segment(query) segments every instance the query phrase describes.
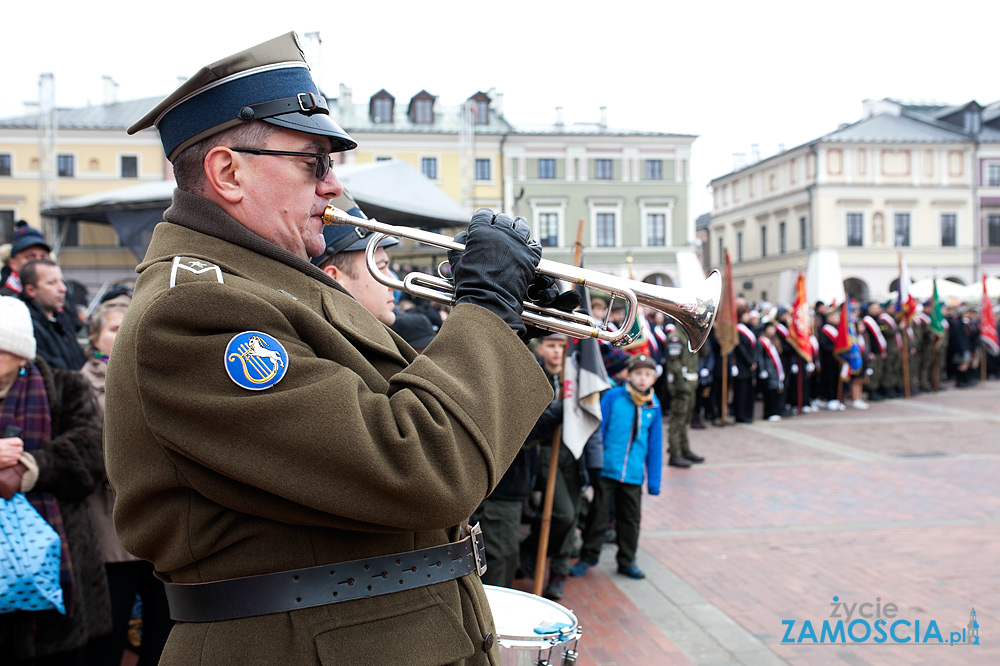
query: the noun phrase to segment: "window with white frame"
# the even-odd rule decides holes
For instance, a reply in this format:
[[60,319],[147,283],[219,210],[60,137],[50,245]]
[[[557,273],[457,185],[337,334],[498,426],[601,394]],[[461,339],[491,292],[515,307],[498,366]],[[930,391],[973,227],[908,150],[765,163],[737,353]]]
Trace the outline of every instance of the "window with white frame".
[[783,220],[779,222],[778,229],[779,254],[787,254],[787,222]]
[[611,180],[613,177],[613,160],[609,159],[602,159],[595,159],[595,179],[600,179]]
[[943,213],[941,216],[941,247],[954,247],[957,243],[957,215],[953,213]]
[[429,99],[414,99],[413,119],[414,124],[433,124],[433,100]]
[[899,247],[910,246],[910,213],[896,213],[894,216],[894,246]]
[[556,167],[554,158],[540,158],[538,161],[538,179],[556,179]]
[[428,179],[436,180],[438,176],[438,166],[436,157],[423,157],[421,160],[421,171]]
[[138,178],[138,157],[134,155],[121,155],[120,159],[121,178]]
[[768,229],[766,225],[762,224],[760,228],[760,247],[761,257],[767,257],[767,246],[768,237],[767,233]]
[[616,214],[612,212],[602,212],[596,214],[596,246],[601,247],[614,247],[616,244]]
[[491,181],[491,162],[489,158],[477,158],[475,162],[475,179],[478,181]]
[[12,170],[12,158],[10,153],[0,153],[0,176],[11,176]]
[[744,254],[743,249],[744,249],[743,238],[743,231],[737,231],[736,235],[737,253],[737,262],[742,262],[744,258]]
[[537,238],[540,245],[544,247],[554,247],[558,246],[559,240],[559,214],[556,212],[542,212],[538,214],[538,227]]
[[986,182],[987,186],[1000,186],[1000,164],[987,164],[987,175]]
[[666,246],[667,217],[665,213],[646,213],[646,246]]
[[717,239],[717,253],[716,263],[720,265],[724,262],[724,246],[723,237],[720,235]]
[[862,213],[847,213],[846,228],[847,226],[847,246],[863,246],[863,228],[864,222]]
[[987,215],[987,227],[988,245],[991,247],[1000,247],[1000,215]]
[[662,160],[656,159],[646,160],[645,179],[648,180],[663,180],[663,164]]
[[393,113],[394,99],[386,96],[380,96],[372,98],[372,120],[376,123],[384,124],[393,122]]
[[800,245],[800,250],[806,250],[808,246],[807,231],[806,217],[802,215],[799,219]]
[[74,156],[70,154],[59,154],[57,157],[57,175],[60,177],[73,177],[75,172],[74,165]]

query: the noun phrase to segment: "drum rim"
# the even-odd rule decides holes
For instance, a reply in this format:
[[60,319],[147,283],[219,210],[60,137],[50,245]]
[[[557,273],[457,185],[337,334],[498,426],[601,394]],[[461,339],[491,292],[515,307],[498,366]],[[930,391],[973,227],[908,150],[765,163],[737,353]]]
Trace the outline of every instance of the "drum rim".
[[[578,618],[572,610],[556,602],[534,594],[515,589],[483,584],[489,602],[489,594],[491,590],[498,594],[514,597],[526,598],[564,613],[572,621],[572,625],[559,633],[545,634],[538,634],[534,633],[523,635],[500,633],[500,629],[496,627],[496,618],[494,614],[493,621],[498,641],[505,647],[523,647],[527,648],[538,647],[544,648],[577,639],[581,635],[581,631]],[[490,607],[492,616],[494,607],[491,602]]]

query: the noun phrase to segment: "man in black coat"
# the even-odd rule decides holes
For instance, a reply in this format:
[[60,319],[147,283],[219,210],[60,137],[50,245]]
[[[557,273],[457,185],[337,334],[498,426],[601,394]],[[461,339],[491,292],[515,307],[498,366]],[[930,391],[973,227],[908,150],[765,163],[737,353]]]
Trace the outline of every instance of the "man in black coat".
[[60,267],[47,258],[26,263],[22,268],[20,277],[23,287],[22,299],[27,305],[31,314],[37,346],[37,353],[53,367],[69,370],[80,370],[87,359],[75,335],[74,317],[64,310],[67,290]]

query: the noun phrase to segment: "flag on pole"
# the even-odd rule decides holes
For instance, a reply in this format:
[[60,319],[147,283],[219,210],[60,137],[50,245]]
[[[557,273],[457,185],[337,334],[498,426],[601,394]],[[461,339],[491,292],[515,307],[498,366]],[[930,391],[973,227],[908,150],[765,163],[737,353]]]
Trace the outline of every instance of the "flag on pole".
[[943,305],[939,298],[938,294],[936,278],[933,279],[933,291],[930,317],[930,327],[936,337],[941,338],[944,334],[944,326]]
[[788,341],[800,356],[807,362],[813,362],[813,349],[810,338],[812,331],[812,318],[809,311],[809,306],[806,294],[806,281],[804,273],[800,272],[797,281],[796,297],[792,308],[791,315]]
[[[570,338],[564,368],[562,442],[578,460],[589,438],[600,428],[601,420],[600,398],[602,392],[611,387],[606,371],[598,340],[591,337],[583,339]],[[578,284],[577,288],[583,299],[583,306],[589,315],[591,307],[589,293],[584,286]]]
[[850,377],[860,371],[863,365],[861,350],[856,337],[852,334],[849,319],[850,311],[846,299],[840,306],[841,315],[834,347],[834,355],[842,364],[840,376],[842,381],[849,381]]
[[739,343],[739,334],[737,328],[735,299],[731,264],[728,249],[725,253],[725,269],[723,279],[723,286],[720,306],[715,325],[715,333],[720,346],[721,355],[725,356],[731,353]]
[[980,316],[980,340],[991,356],[996,356],[1000,355],[1000,336],[998,336],[997,323],[992,310],[992,304],[987,291],[987,277],[984,272],[982,281],[983,285],[983,292]]
[[907,328],[911,323],[913,318],[916,313],[917,305],[916,301],[910,293],[911,280],[910,279],[907,265],[900,252],[898,253],[899,267],[900,274],[897,294],[896,312],[901,313],[900,324],[900,328]]

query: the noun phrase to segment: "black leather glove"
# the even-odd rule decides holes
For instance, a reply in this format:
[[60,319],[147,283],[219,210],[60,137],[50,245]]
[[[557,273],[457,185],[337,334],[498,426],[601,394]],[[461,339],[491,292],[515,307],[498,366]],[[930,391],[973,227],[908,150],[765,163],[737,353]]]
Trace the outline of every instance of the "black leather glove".
[[468,230],[457,235],[454,240],[467,246],[464,252],[449,251],[448,257],[454,279],[456,304],[471,303],[487,308],[503,319],[514,331],[523,336],[526,327],[520,317],[523,307],[522,303],[528,287],[535,275],[535,270],[541,257],[541,247],[535,240],[529,240],[530,230],[524,218],[515,218],[483,208],[477,211],[473,217]]
[[[571,312],[579,307],[582,302],[582,296],[575,290],[570,290],[560,293],[557,280],[549,275],[537,274],[528,287],[526,297],[535,304],[541,307],[554,308],[567,312]],[[542,337],[549,334],[549,331],[528,324],[522,337],[526,342],[534,338]]]

